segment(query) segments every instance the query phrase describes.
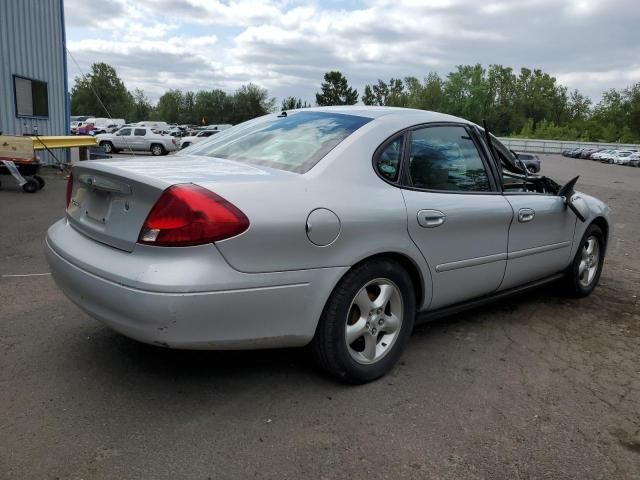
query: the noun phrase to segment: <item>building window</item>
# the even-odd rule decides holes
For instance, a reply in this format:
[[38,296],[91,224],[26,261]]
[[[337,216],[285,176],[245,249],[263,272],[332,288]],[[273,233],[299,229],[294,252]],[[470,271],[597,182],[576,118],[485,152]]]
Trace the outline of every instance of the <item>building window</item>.
[[14,89],[16,112],[16,116],[21,117],[48,117],[48,87],[46,82],[44,82],[14,75]]

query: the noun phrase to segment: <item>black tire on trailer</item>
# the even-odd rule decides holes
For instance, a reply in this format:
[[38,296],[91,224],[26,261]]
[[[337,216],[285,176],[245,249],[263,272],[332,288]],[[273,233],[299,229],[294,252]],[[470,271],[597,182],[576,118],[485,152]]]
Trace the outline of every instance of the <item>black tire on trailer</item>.
[[23,191],[27,193],[35,193],[39,190],[40,186],[38,182],[34,179],[31,177],[27,177],[25,178],[26,182],[22,187]]
[[31,177],[37,181],[39,185],[39,189],[40,189],[44,188],[45,184],[46,184],[44,178],[39,175],[34,175]]

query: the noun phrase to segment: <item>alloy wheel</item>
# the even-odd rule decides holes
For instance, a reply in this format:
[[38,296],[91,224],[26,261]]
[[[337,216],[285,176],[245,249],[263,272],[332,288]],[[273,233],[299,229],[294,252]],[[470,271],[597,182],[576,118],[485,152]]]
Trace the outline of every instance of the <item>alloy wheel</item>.
[[600,253],[600,246],[596,237],[592,235],[587,238],[587,239],[583,245],[581,253],[581,260],[578,267],[578,275],[580,284],[584,287],[588,287],[592,282],[595,277],[599,267]]
[[345,329],[345,339],[349,353],[356,362],[363,364],[370,364],[378,362],[391,350],[401,330],[403,319],[403,304],[401,291],[390,279],[378,278],[369,282],[359,290],[352,301],[348,311]]

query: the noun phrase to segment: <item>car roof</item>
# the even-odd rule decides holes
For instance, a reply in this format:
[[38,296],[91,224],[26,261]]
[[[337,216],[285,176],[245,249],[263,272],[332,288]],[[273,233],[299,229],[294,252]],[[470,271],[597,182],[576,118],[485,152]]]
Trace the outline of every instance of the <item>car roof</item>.
[[434,122],[443,122],[452,121],[472,124],[468,120],[450,115],[426,110],[394,107],[372,106],[354,105],[352,106],[343,106],[315,107],[300,109],[306,111],[314,111],[359,116],[373,119],[390,116],[403,117],[410,115],[415,118],[419,118],[420,121],[425,123]]

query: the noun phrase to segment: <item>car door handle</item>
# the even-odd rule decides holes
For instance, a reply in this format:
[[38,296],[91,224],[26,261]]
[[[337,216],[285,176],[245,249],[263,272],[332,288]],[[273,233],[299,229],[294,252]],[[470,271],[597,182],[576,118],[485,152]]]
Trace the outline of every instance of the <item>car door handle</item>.
[[417,215],[417,220],[419,225],[426,228],[432,228],[440,226],[445,223],[446,216],[443,212],[435,210],[420,210]]
[[529,208],[521,208],[518,213],[518,220],[520,223],[524,223],[529,222],[533,220],[535,216],[535,211]]

